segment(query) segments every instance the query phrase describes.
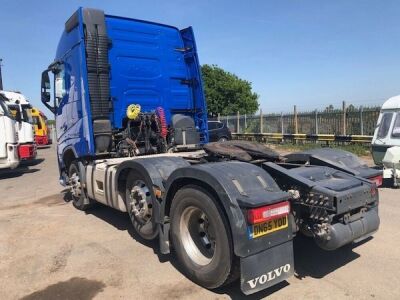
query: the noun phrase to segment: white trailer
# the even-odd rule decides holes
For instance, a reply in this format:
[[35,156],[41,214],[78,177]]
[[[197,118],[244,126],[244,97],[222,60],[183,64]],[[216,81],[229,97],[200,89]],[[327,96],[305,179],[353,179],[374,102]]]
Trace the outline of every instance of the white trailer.
[[3,99],[0,94],[0,169],[11,168],[15,168],[19,165],[18,144],[18,137],[15,126],[15,122],[12,117]]
[[386,101],[382,106],[372,142],[372,152],[374,160],[377,165],[383,166],[383,179],[392,183],[396,188],[400,183],[400,95],[387,99]]

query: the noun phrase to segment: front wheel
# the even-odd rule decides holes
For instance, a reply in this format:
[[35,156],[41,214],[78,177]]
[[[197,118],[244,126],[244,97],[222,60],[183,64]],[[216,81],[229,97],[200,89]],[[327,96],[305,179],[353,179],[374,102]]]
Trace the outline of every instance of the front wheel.
[[200,285],[210,289],[217,288],[232,281],[238,277],[235,258],[233,252],[232,242],[228,225],[224,215],[213,198],[208,192],[201,188],[196,186],[188,186],[177,192],[173,200],[171,207],[171,236],[173,245],[177,256],[182,265],[183,270],[190,279]]
[[69,168],[69,180],[71,187],[71,191],[73,204],[75,208],[79,209],[84,211],[94,206],[94,201],[87,198],[87,197],[82,184],[83,180],[82,175],[79,168],[79,162],[77,161],[73,161],[75,162],[72,162]]

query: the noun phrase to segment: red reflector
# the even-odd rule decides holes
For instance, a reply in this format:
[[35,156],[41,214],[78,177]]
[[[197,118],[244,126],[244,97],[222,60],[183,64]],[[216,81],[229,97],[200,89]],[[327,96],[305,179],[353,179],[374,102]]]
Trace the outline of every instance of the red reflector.
[[35,146],[32,144],[21,144],[23,145],[19,145],[18,149],[19,157],[22,159],[30,159],[35,157],[36,155],[35,150]]
[[369,178],[369,180],[375,183],[377,187],[378,187],[382,186],[383,182],[383,176],[381,175],[378,176]]
[[286,202],[281,202],[276,204],[265,206],[258,208],[248,210],[248,221],[250,224],[254,224],[266,221],[273,219],[275,219],[282,216],[288,215],[290,211],[290,205],[288,201],[284,201]]

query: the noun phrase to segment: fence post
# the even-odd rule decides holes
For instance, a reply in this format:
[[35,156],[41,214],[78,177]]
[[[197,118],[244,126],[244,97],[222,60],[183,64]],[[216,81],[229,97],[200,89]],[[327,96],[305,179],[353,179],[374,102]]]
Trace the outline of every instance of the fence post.
[[229,120],[227,115],[226,118],[226,127],[229,128]]
[[218,113],[217,118],[218,122],[220,122],[220,113]]
[[283,116],[283,112],[281,112],[281,127],[282,141],[281,141],[283,144],[284,140],[283,136],[284,132],[284,127]]
[[298,134],[298,122],[297,107],[298,106],[294,105],[294,133],[297,134]]
[[360,106],[360,134],[363,135],[364,135],[364,131],[363,116],[363,106]]
[[263,116],[262,109],[260,109],[260,132],[262,135],[263,131]]
[[248,132],[247,131],[247,116],[248,115],[244,114],[244,133]]
[[317,135],[319,134],[318,121],[318,112],[319,111],[315,110],[315,134]]
[[236,132],[239,133],[240,133],[240,113],[241,112],[237,111],[237,115],[236,126],[237,124]]
[[343,114],[342,119],[343,117],[343,123],[342,134],[345,135],[346,135],[346,103],[347,102],[343,101],[342,106],[342,110]]

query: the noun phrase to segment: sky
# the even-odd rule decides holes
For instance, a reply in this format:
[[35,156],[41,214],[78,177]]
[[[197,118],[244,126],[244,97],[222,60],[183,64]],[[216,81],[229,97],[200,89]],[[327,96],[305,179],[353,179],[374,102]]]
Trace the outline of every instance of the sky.
[[0,56],[3,60],[2,72],[4,88],[8,90],[19,90],[28,97],[33,104],[51,115],[40,102],[40,74],[54,60],[55,50],[67,19],[80,6],[102,9],[107,14],[146,20],[167,24],[182,28],[193,26],[198,48],[200,63],[205,64],[215,64],[251,82],[254,90],[260,96],[259,100],[263,113],[274,112],[290,112],[296,104],[298,111],[322,109],[331,104],[338,108],[344,100],[357,106],[379,105],[386,99],[400,93],[400,1],[345,0],[325,1],[320,0],[240,1],[213,1],[209,0],[187,1],[174,0],[162,1],[140,1],[130,0],[96,1],[0,0]]

